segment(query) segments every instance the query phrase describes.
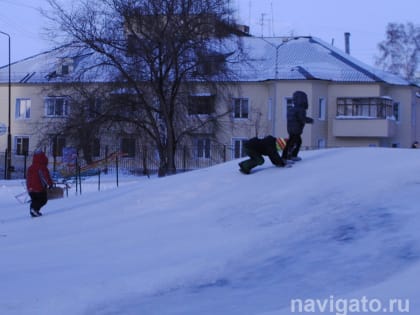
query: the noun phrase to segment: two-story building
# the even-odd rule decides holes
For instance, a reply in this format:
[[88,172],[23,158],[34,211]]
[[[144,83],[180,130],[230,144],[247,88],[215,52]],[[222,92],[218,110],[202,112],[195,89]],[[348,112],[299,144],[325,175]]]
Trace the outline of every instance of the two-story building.
[[[395,75],[371,67],[360,62],[349,55],[317,38],[309,37],[295,38],[247,38],[245,44],[253,61],[252,67],[244,66],[236,70],[241,73],[242,80],[236,84],[241,86],[242,95],[233,101],[235,108],[234,114],[236,123],[231,136],[239,140],[255,135],[257,127],[261,136],[269,133],[282,136],[287,135],[286,126],[286,115],[288,106],[292,106],[291,97],[294,91],[301,90],[308,94],[309,102],[308,116],[315,118],[315,124],[305,126],[302,145],[311,148],[346,146],[410,147],[412,143],[420,137],[419,112],[419,87]],[[239,108],[245,105],[246,111]]]
[[[309,100],[308,115],[315,119],[314,125],[305,126],[302,148],[324,148],[342,146],[373,146],[410,148],[413,142],[420,139],[420,87],[400,77],[366,65],[344,52],[315,37],[279,37],[273,38],[243,37],[243,47],[248,56],[248,62],[230,65],[236,79],[224,83],[230,90],[229,98],[218,98],[204,90],[193,97],[198,104],[210,104],[217,110],[220,106],[232,108],[231,115],[222,121],[223,130],[200,132],[195,142],[203,152],[195,156],[208,159],[211,152],[205,149],[213,142],[224,144],[230,147],[228,159],[241,157],[243,141],[251,137],[270,134],[287,137],[286,122],[287,109],[293,105],[291,99],[294,91],[301,90],[307,93]],[[62,78],[61,83],[72,83],[71,74],[78,67],[88,66],[84,56],[73,56],[63,47],[15,62],[11,66],[11,115],[12,153],[15,160],[26,152],[32,152],[39,144],[52,118],[65,119],[71,109],[66,95],[55,95],[50,87],[56,83],[55,78]],[[8,107],[8,65],[0,67],[0,124],[7,127]],[[64,136],[52,137],[47,149],[50,153],[70,144]],[[5,151],[7,144],[6,135],[0,135],[0,152]],[[105,75],[98,74],[94,81],[98,84],[106,83]],[[112,142],[127,147],[127,141],[115,138]],[[97,143],[99,147],[105,143]]]

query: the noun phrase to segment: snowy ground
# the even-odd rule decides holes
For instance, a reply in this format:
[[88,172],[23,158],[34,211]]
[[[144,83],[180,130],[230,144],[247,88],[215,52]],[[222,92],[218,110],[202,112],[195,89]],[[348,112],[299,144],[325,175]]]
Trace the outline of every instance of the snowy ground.
[[[351,148],[301,152],[304,160],[287,169],[272,167],[268,160],[251,175],[241,175],[236,168],[239,160],[208,168],[164,178],[121,177],[118,189],[112,176],[103,178],[99,193],[95,179],[83,181],[83,195],[76,195],[73,185],[68,198],[52,200],[43,208],[43,218],[29,218],[28,204],[19,204],[14,196],[23,191],[21,181],[0,181],[0,315],[270,315],[303,314],[420,314],[420,205],[420,149]],[[391,313],[390,302],[398,299],[400,308]]]

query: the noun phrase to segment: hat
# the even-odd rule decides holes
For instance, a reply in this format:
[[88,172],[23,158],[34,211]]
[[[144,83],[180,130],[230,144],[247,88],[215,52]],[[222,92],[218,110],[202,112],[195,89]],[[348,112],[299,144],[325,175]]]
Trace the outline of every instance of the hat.
[[285,147],[288,139],[284,138],[277,138],[276,141],[276,145],[278,150],[284,150]]
[[308,102],[307,95],[305,92],[301,91],[295,91],[293,94],[293,102],[295,106],[301,107],[305,109],[308,109]]

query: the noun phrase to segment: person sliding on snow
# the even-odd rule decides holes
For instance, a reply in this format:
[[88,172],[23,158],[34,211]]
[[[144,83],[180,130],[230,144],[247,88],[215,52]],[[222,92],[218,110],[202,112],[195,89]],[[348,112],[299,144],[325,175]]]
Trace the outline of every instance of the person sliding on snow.
[[244,151],[250,158],[246,160],[239,163],[240,171],[245,174],[250,174],[252,168],[256,167],[257,165],[261,165],[265,162],[263,156],[268,156],[271,162],[276,166],[280,167],[284,167],[286,164],[282,159],[278,153],[278,150],[284,149],[286,145],[286,140],[282,138],[276,138],[270,135],[262,139],[255,137],[250,139],[244,143]]
[[313,123],[313,119],[306,116],[306,112],[308,108],[308,102],[306,93],[301,91],[296,91],[293,95],[293,102],[294,106],[289,108],[287,112],[287,128],[289,136],[286,146],[282,154],[282,159],[295,161],[299,161],[302,159],[298,155],[302,142],[301,135],[303,132],[304,127],[306,123],[311,124]]
[[31,198],[30,209],[30,215],[33,217],[38,217],[42,215],[40,209],[46,204],[48,199],[47,194],[47,189],[52,187],[53,183],[49,171],[47,167],[48,163],[48,159],[44,152],[38,150],[34,152],[32,165],[28,168],[27,172],[27,176],[26,180],[27,190]]

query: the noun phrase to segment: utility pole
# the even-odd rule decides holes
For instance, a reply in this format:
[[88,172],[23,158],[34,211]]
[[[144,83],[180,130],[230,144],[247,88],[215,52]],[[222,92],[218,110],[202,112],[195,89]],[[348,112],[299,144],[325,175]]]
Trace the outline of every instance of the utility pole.
[[6,162],[5,179],[11,179],[11,173],[12,169],[11,160],[11,38],[9,34],[2,31],[0,31],[0,33],[7,36],[8,38],[8,126],[7,143]]

